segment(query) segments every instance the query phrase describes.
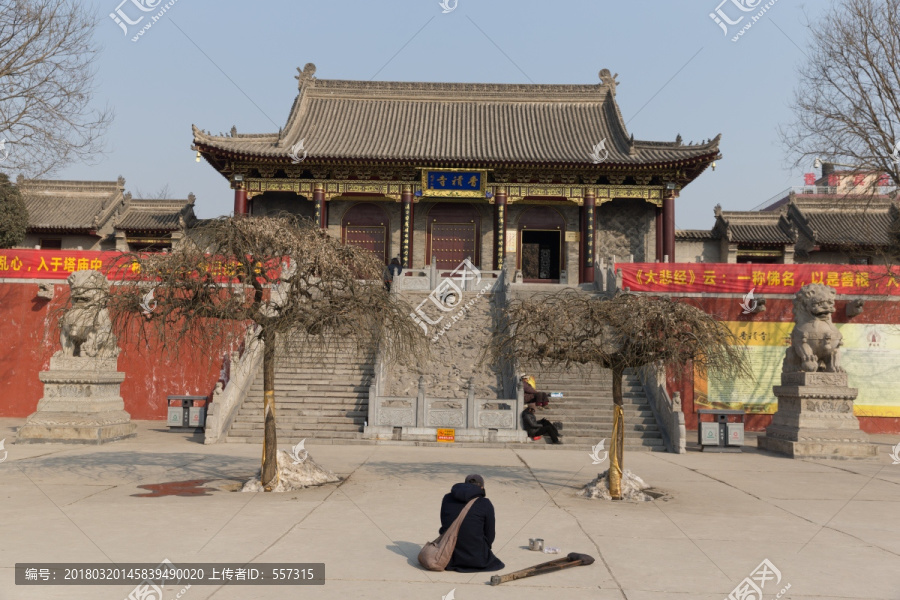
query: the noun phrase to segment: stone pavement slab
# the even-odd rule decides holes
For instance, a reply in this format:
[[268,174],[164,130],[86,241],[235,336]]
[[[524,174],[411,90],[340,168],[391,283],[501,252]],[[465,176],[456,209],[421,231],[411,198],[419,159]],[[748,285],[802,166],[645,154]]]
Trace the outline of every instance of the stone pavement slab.
[[[203,445],[199,435],[170,432],[159,422],[138,422],[138,437],[103,446],[13,445],[14,429],[24,420],[2,419],[0,433],[10,454],[0,467],[0,600],[78,598],[122,600],[135,586],[14,586],[14,566],[18,562],[161,562],[325,562],[327,584],[307,587],[167,586],[163,599],[376,598],[441,600],[452,591],[456,600],[560,596],[575,599],[722,600],[766,558],[781,571],[782,581],[766,583],[763,599],[770,600],[789,582],[784,599],[831,599],[900,600],[900,465],[892,465],[887,453],[899,436],[874,436],[880,456],[862,461],[788,460],[747,447],[739,454],[626,452],[625,465],[666,496],[651,503],[588,501],[574,494],[609,464],[594,465],[583,449],[457,448],[375,445],[306,444],[315,460],[344,478],[343,483],[282,494],[230,492],[258,470],[261,448],[252,444]],[[496,554],[507,564],[501,574],[557,558],[526,549],[529,537],[544,537],[546,545],[597,557],[593,565],[491,587],[489,574],[433,573],[419,568],[415,558],[422,543],[437,536],[440,499],[469,472],[481,472],[497,512]],[[148,497],[142,486],[203,479],[204,495]]]

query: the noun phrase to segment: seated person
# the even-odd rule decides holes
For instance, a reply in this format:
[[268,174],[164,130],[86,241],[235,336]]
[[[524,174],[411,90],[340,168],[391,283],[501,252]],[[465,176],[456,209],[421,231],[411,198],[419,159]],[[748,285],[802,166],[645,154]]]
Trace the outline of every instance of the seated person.
[[523,375],[521,379],[523,384],[524,400],[526,404],[532,404],[543,409],[546,409],[549,402],[550,395],[545,392],[539,392],[534,387],[533,378]]
[[450,492],[443,497],[440,513],[441,523],[440,534],[450,527],[470,500],[477,498],[459,527],[457,542],[452,557],[445,570],[463,572],[496,571],[504,568],[505,564],[493,554],[491,549],[495,536],[495,514],[493,504],[485,497],[484,480],[482,476],[475,474],[466,477],[464,482],[453,485]]
[[523,428],[529,436],[533,439],[543,435],[549,435],[553,444],[561,444],[560,435],[558,428],[562,428],[562,422],[555,425],[546,419],[537,420],[535,416],[535,407],[529,406],[522,412],[522,420]]

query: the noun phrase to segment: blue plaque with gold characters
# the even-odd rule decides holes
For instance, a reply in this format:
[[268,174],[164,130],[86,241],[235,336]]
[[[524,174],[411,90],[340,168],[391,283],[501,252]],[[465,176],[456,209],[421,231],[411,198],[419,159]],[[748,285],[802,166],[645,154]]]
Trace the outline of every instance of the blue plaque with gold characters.
[[422,169],[422,196],[477,198],[485,198],[486,171],[480,170],[452,169]]

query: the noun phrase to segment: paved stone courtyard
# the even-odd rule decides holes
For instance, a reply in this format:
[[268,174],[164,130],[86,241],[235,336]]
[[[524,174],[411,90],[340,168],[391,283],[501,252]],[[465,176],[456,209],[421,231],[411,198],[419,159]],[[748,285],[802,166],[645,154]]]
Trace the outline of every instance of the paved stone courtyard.
[[[627,452],[625,465],[671,498],[647,503],[608,503],[580,499],[574,493],[608,464],[594,465],[585,450],[564,446],[549,453],[528,445],[522,449],[306,444],[314,459],[346,479],[342,484],[278,495],[229,493],[258,468],[260,448],[251,444],[202,445],[200,436],[166,431],[162,422],[138,422],[138,437],[104,446],[16,445],[14,431],[24,419],[2,419],[0,431],[8,456],[0,466],[0,599],[125,599],[134,586],[15,587],[13,567],[16,562],[206,562],[325,562],[327,584],[302,588],[202,586],[166,589],[165,600],[179,596],[188,600],[266,598],[376,598],[440,600],[454,590],[455,599],[546,597],[645,600],[722,600],[766,558],[782,573],[781,582],[768,581],[762,598],[770,600],[790,583],[785,599],[835,599],[900,600],[900,469],[888,455],[898,436],[872,436],[879,449],[878,458],[860,461],[789,460],[757,452],[753,436],[742,454]],[[468,472],[481,472],[497,512],[496,554],[508,565],[501,574],[555,558],[525,549],[531,537],[544,537],[546,545],[595,556],[596,564],[491,587],[489,574],[432,573],[419,569],[415,557],[421,544],[437,535],[440,498]],[[208,495],[148,497],[142,485],[202,479]],[[283,449],[300,440],[282,440]]]

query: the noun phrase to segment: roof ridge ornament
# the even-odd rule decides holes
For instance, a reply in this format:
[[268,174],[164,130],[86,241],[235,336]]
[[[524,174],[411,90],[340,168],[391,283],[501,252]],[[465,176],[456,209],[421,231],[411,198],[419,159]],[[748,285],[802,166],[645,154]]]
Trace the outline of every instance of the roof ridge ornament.
[[302,89],[307,82],[315,81],[315,76],[316,68],[315,64],[310,62],[305,65],[302,70],[298,66],[297,70],[299,74],[294,78],[298,80],[298,89]]
[[612,75],[609,69],[605,68],[599,71],[599,77],[602,84],[608,86],[613,96],[617,95],[616,94],[616,87],[619,82],[615,79],[618,77],[618,73]]

